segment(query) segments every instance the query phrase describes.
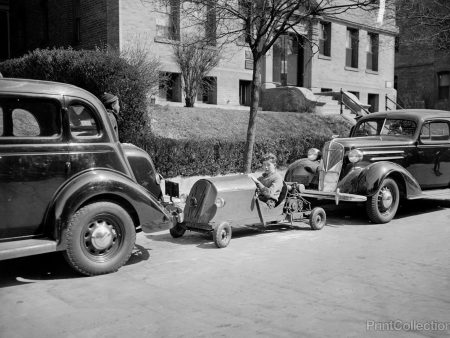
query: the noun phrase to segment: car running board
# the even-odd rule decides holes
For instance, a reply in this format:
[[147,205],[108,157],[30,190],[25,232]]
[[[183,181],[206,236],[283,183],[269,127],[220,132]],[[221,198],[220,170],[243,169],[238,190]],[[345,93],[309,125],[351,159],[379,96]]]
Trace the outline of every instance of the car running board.
[[429,199],[436,198],[446,198],[450,199],[450,189],[448,188],[444,189],[442,189],[430,190],[422,191],[422,194],[410,197],[409,199],[412,200],[416,199],[431,198]]
[[28,239],[24,240],[12,241],[0,243],[0,260],[15,258],[26,256],[52,252],[56,251],[57,244],[56,241],[47,239]]

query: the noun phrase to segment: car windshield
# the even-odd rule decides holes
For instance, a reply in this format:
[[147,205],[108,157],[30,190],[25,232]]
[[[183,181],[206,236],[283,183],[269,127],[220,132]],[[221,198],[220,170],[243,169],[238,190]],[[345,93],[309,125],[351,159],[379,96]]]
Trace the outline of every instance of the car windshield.
[[408,120],[404,119],[374,119],[370,120],[361,121],[356,127],[352,137],[371,136],[388,135],[393,136],[412,137],[416,130],[416,125],[415,121]]

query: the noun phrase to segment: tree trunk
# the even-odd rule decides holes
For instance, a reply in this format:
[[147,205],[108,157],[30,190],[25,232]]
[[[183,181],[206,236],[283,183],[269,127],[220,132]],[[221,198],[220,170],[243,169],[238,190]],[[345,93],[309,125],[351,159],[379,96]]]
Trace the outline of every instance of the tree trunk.
[[190,99],[192,98],[187,96],[185,98],[185,106],[188,107],[194,107],[194,100]]
[[260,97],[261,81],[261,72],[262,60],[261,56],[257,57],[254,56],[254,62],[253,75],[251,89],[251,98],[249,118],[248,128],[247,133],[246,146],[244,156],[244,169],[243,167],[245,173],[250,173],[251,169],[252,159],[256,133],[256,118],[258,110]]

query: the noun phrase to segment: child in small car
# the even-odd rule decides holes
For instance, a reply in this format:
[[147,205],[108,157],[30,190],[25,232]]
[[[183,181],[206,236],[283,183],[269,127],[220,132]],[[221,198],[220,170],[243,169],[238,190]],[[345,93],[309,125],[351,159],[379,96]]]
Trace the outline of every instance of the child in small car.
[[277,159],[275,155],[271,153],[263,155],[263,162],[262,166],[264,171],[262,175],[256,179],[254,177],[250,176],[253,179],[259,190],[258,198],[262,201],[266,203],[270,208],[274,207],[279,197],[283,187],[283,179],[276,169]]

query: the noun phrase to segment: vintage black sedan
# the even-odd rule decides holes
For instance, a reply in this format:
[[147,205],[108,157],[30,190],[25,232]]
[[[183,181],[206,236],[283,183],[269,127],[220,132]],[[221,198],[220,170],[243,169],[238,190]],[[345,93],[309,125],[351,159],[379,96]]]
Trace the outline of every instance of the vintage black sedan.
[[316,149],[310,150],[308,158],[297,161],[288,168],[285,181],[298,181],[305,184],[304,196],[340,201],[365,202],[368,218],[375,223],[387,223],[396,215],[400,199],[417,199],[427,197],[450,197],[450,112],[444,111],[416,109],[374,113],[362,117],[352,129],[348,138],[335,138],[325,144],[321,152]]
[[55,251],[62,251],[70,265],[82,274],[95,275],[114,271],[121,267],[129,258],[135,243],[136,233],[141,230],[148,232],[169,228],[171,215],[160,202],[161,191],[160,178],[149,155],[143,150],[133,145],[120,143],[113,130],[105,108],[94,95],[77,87],[60,83],[15,79],[0,79],[0,260]]

